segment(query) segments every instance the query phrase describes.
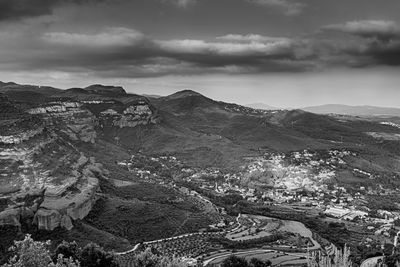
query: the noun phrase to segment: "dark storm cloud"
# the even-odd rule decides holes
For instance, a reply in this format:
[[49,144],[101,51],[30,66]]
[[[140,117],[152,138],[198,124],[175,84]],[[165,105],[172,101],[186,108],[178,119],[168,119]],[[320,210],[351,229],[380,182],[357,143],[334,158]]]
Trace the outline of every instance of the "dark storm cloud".
[[389,40],[395,38],[400,38],[400,27],[397,23],[393,21],[373,20],[363,20],[361,21],[355,21],[347,22],[343,24],[339,24],[329,25],[322,28],[325,30],[338,31],[366,38],[375,38],[383,40]]
[[362,21],[354,21],[341,24],[329,25],[323,28],[323,30],[343,32],[360,38],[357,44],[353,43],[344,48],[341,52],[348,55],[356,66],[367,66],[380,64],[381,65],[400,65],[400,25],[394,21],[372,20],[364,20]]
[[354,60],[357,66],[363,67],[375,65],[400,66],[400,38],[395,40],[387,41],[375,40],[369,42],[361,48],[349,50],[348,53]]
[[[286,38],[280,38],[257,35],[229,35],[216,38],[212,41],[189,39],[159,40],[153,39],[138,31],[126,28],[108,28],[100,32],[90,34],[57,32],[46,33],[37,38],[37,50],[30,54],[29,59],[20,58],[19,61],[24,62],[19,68],[64,70],[73,71],[87,71],[102,72],[118,76],[158,76],[168,74],[199,73],[239,73],[289,71],[300,71],[309,69],[314,64],[309,60],[314,56],[311,52],[304,49],[305,41]],[[19,43],[24,43],[21,35]],[[11,44],[18,41],[14,40]]]
[[[397,24],[357,22],[323,27],[323,31],[329,32],[323,36],[309,36],[305,38],[274,37],[255,34],[229,34],[206,40],[196,39],[156,39],[136,30],[122,27],[112,27],[89,33],[66,32],[26,33],[0,33],[0,43],[2,47],[0,51],[0,69],[57,71],[87,73],[93,73],[106,77],[145,77],[152,76],[212,73],[241,73],[294,72],[314,70],[334,66],[364,67],[374,65],[400,65],[400,39],[397,33]],[[331,31],[342,32],[348,37],[333,40],[330,35]]]
[[11,20],[24,18],[29,17],[33,17],[52,14],[53,10],[57,5],[64,4],[81,4],[93,2],[101,2],[104,0],[0,0],[0,20]]

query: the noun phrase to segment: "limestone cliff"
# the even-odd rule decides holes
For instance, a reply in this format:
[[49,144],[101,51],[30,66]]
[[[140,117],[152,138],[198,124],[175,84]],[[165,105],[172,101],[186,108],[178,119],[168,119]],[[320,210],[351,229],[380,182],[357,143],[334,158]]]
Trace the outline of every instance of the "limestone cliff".
[[44,129],[44,127],[39,127],[39,128],[26,131],[12,135],[0,135],[0,143],[9,144],[19,144],[32,138],[33,137],[42,133]]
[[100,117],[104,123],[110,122],[114,126],[121,128],[128,127],[135,127],[139,125],[156,124],[159,119],[153,109],[149,105],[149,104],[144,101],[140,101],[137,103],[133,103],[129,105],[121,112],[119,112],[113,109],[108,109],[100,113]]
[[91,210],[97,199],[96,193],[99,189],[99,183],[97,177],[96,179],[90,169],[93,162],[89,161],[83,156],[81,158],[85,161],[82,172],[78,172],[76,177],[73,177],[62,186],[48,186],[45,191],[44,198],[35,216],[35,222],[41,230],[42,229],[51,230],[59,226],[67,229],[72,227],[72,221],[73,221],[85,218]]
[[[52,122],[55,117],[63,117],[65,112],[70,112],[69,108],[76,109],[79,105],[66,105],[41,107],[30,112],[33,119],[39,116],[47,122],[43,123],[31,123],[35,120],[28,120],[25,114],[11,120],[7,119],[2,123],[8,127],[0,131],[0,225],[9,225],[20,226],[22,221],[32,221],[37,224],[40,229],[52,230],[57,227],[72,228],[74,220],[83,219],[90,211],[96,200],[96,192],[99,188],[97,179],[91,170],[102,171],[94,159],[88,159],[69,141],[74,139],[70,132],[65,136],[61,135],[67,131],[67,127],[73,125],[70,121],[52,130],[53,126],[63,122]],[[74,111],[72,117],[76,115],[79,111]],[[83,121],[75,121],[75,126]],[[78,134],[82,139],[82,129]]]
[[45,122],[47,127],[57,127],[57,129],[68,135],[73,140],[81,140],[81,141],[94,143],[97,135],[95,129],[98,123],[97,118],[88,110],[84,108],[82,103],[76,102],[52,102],[42,106],[28,110],[28,113],[36,115],[42,116]]
[[81,150],[81,146],[87,148],[96,146],[96,140],[104,136],[102,131],[107,133],[108,129],[136,127],[158,123],[159,119],[157,111],[146,98],[137,95],[127,94],[123,88],[98,85],[94,85],[83,89],[73,89],[60,92],[50,90],[57,95],[47,96],[36,101],[25,101],[26,98],[15,98],[17,94],[12,94],[14,100],[10,100],[7,96],[0,94],[0,148],[0,225],[12,225],[20,227],[22,222],[36,225],[40,229],[51,231],[58,227],[72,229],[75,221],[83,219],[88,215],[96,201],[99,188],[99,181],[96,177],[107,172],[92,158],[88,158]]
[[89,160],[82,154],[77,162],[72,166],[73,170],[69,177],[59,180],[60,177],[51,177],[47,171],[36,177],[26,175],[24,180],[19,181],[15,186],[16,190],[10,191],[2,198],[5,209],[0,210],[0,225],[9,225],[20,226],[21,219],[31,219],[37,225],[39,229],[52,230],[58,227],[62,227],[70,230],[73,226],[73,221],[82,219],[88,215],[97,199],[96,193],[99,189],[99,183],[97,178],[95,178],[92,169],[99,170],[98,164],[94,162],[94,159]]

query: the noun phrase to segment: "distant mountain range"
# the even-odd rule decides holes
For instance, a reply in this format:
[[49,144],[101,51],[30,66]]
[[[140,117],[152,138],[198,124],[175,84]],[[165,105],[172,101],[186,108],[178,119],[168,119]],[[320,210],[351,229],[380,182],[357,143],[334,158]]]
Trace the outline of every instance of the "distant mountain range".
[[264,103],[254,103],[250,104],[246,105],[246,106],[254,109],[269,110],[276,110],[280,109],[280,108],[268,105]]
[[354,106],[335,104],[329,104],[325,105],[313,106],[303,108],[301,109],[310,112],[320,114],[341,114],[355,116],[400,116],[400,108],[379,107],[375,106]]

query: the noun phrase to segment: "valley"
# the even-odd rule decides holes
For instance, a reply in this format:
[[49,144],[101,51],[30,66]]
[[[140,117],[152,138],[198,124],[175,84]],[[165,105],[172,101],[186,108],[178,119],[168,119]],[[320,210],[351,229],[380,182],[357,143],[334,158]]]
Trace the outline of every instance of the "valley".
[[122,87],[95,85],[84,88],[38,90],[34,87],[6,83],[0,84],[0,234],[3,238],[0,245],[0,261],[4,263],[11,241],[28,233],[41,240],[52,239],[55,245],[64,240],[74,240],[83,245],[93,240],[109,251],[117,251],[121,266],[129,266],[132,254],[150,247],[167,256],[175,256],[204,265],[218,263],[231,254],[266,257],[276,264],[305,264],[310,251],[321,251],[327,254],[335,247],[350,246],[354,262],[360,263],[366,258],[379,251],[382,243],[391,245],[400,225],[400,144],[397,137],[400,133],[396,119],[313,114],[300,110],[261,110],[213,100],[189,89],[169,96],[155,98],[126,93]]

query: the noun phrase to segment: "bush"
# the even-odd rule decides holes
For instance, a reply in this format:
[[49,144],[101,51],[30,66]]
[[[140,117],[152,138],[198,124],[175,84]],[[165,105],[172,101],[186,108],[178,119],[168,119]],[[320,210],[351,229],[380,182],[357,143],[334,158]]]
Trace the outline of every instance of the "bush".
[[65,258],[73,258],[74,260],[78,260],[80,259],[82,250],[81,249],[75,241],[73,242],[68,242],[64,241],[58,245],[54,253],[53,259],[56,260],[58,256],[58,255],[62,254]]
[[50,241],[43,242],[35,241],[32,239],[30,235],[26,235],[23,241],[14,241],[14,245],[10,249],[14,254],[11,258],[7,264],[3,265],[3,267],[80,267],[79,263],[71,258],[66,259],[62,254],[58,255],[56,263],[53,263],[52,259],[51,259],[49,250],[46,248],[50,245]]
[[230,256],[224,260],[221,266],[224,267],[249,267],[249,265],[247,261],[243,258],[235,256],[236,255],[232,255]]
[[99,246],[98,245],[93,243],[90,243],[84,247],[81,253],[80,258],[81,266],[84,267],[118,267],[118,264],[113,254],[105,251]]
[[152,248],[147,248],[146,250],[134,256],[132,260],[132,262],[133,266],[138,267],[186,267],[188,266],[184,263],[175,258],[170,259],[170,258],[157,255],[150,249]]
[[221,266],[224,267],[267,267],[271,266],[272,263],[269,260],[263,261],[257,258],[253,258],[250,260],[250,264],[245,258],[238,257],[234,255],[231,255],[223,261]]
[[10,249],[13,253],[13,254],[8,263],[1,267],[118,267],[118,264],[113,254],[105,251],[101,247],[96,244],[90,243],[82,249],[74,242],[69,243],[64,241],[59,245],[57,247],[53,256],[53,261],[49,251],[50,241],[42,242],[34,241],[28,233],[22,241],[14,241],[14,245]]

